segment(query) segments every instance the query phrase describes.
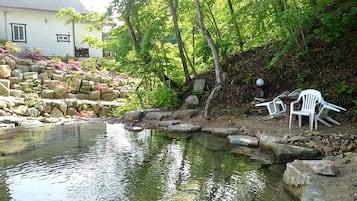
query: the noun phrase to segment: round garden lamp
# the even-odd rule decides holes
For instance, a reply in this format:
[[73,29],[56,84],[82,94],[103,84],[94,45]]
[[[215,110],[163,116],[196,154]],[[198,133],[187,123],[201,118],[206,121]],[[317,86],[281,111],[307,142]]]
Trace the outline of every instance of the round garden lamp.
[[256,80],[256,84],[258,88],[257,89],[257,94],[259,98],[263,98],[264,96],[264,92],[262,88],[264,84],[264,80],[261,78],[260,78]]

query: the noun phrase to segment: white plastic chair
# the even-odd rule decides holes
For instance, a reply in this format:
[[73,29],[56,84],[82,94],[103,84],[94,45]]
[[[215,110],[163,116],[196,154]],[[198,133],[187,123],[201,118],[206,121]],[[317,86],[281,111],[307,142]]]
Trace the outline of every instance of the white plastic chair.
[[[299,95],[298,99],[295,101],[291,102],[290,108],[289,129],[290,131],[291,127],[292,119],[293,115],[297,115],[299,120],[299,127],[301,127],[302,123],[301,119],[303,118],[300,116],[308,116],[309,118],[309,122],[310,130],[313,130],[314,119],[315,115],[315,109],[316,105],[322,101],[322,97],[320,92],[316,90],[312,89],[306,89],[308,90],[303,90]],[[300,103],[301,101],[301,105],[300,109],[296,110],[294,106]]]
[[331,127],[332,127],[329,123],[324,120],[326,120],[335,124],[340,125],[340,123],[335,120],[329,116],[328,117],[328,112],[331,111],[339,112],[342,111],[347,111],[346,109],[340,106],[330,103],[326,101],[322,98],[319,108],[318,112],[315,117],[315,127],[317,130],[317,121],[319,121],[325,124],[326,126]]
[[294,96],[298,97],[302,90],[303,89],[300,88],[296,89],[288,94],[288,96],[290,96],[294,97]]
[[286,111],[286,107],[280,99],[280,97],[285,96],[287,96],[288,92],[283,92],[283,93],[273,99],[272,101],[255,104],[256,107],[260,107],[262,106],[267,107],[270,117],[273,118],[279,117],[283,115]]

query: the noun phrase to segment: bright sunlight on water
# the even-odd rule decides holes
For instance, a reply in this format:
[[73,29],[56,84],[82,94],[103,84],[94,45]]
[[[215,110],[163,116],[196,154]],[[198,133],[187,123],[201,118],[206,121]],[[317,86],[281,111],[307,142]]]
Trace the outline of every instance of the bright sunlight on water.
[[16,132],[0,134],[0,201],[22,201],[186,201],[216,201],[282,200],[287,201],[292,200],[283,189],[282,172],[282,167],[269,166],[265,168],[256,162],[243,157],[232,156],[229,152],[229,145],[226,139],[205,134],[197,133],[190,136],[179,134],[174,135],[161,131],[144,130],[139,132],[132,132],[125,130],[122,124],[114,124],[103,122],[91,122],[78,124],[49,127],[29,128]]

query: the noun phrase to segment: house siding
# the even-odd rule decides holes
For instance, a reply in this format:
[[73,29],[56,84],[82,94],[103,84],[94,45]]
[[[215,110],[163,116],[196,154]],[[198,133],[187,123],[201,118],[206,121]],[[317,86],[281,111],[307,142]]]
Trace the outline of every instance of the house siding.
[[[73,45],[73,36],[72,29],[70,25],[65,25],[65,19],[57,18],[52,14],[44,14],[28,13],[12,11],[7,11],[7,38],[9,41],[12,40],[11,23],[26,24],[26,43],[18,42],[14,42],[24,51],[31,51],[35,49],[41,49],[42,54],[48,56],[58,55],[61,56],[74,56]],[[70,43],[66,42],[57,42],[57,34],[66,34],[70,35]]]
[[[11,23],[22,24],[26,24],[26,43],[20,42],[14,42],[24,51],[31,51],[36,49],[40,49],[42,54],[46,56],[75,56],[74,47],[88,47],[88,44],[81,42],[82,35],[97,35],[101,36],[101,32],[86,32],[86,24],[75,24],[74,29],[76,33],[73,34],[73,24],[65,24],[66,19],[63,17],[56,17],[56,12],[33,12],[35,11],[26,12],[26,10],[15,10],[0,11],[0,38],[3,39],[12,40]],[[89,48],[89,56],[94,57],[102,57],[102,49],[97,49]],[[57,42],[57,34],[64,34],[70,36],[70,42]]]
[[6,34],[6,30],[5,23],[6,25],[5,18],[5,12],[3,11],[1,12],[0,13],[0,39],[6,39],[7,41]]
[[75,35],[76,37],[75,42],[75,46],[78,48],[89,48],[89,55],[92,57],[102,57],[103,55],[103,53],[102,48],[97,49],[93,48],[90,48],[87,42],[82,42],[82,37],[78,37],[81,36],[101,36],[102,34],[101,32],[94,30],[90,32],[87,31],[86,28],[89,25],[87,24],[75,24]]

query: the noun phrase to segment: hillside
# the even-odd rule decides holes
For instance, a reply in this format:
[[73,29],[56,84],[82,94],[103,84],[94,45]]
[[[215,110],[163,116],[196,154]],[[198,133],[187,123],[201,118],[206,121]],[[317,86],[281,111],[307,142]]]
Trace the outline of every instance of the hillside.
[[[269,68],[266,67],[280,48],[276,44],[269,46],[257,48],[232,57],[221,63],[223,70],[226,74],[225,87],[216,98],[213,103],[212,110],[214,114],[226,112],[233,108],[244,106],[251,108],[252,102],[257,93],[255,82],[257,78],[263,78],[265,82],[263,88],[265,92],[265,98],[270,99],[286,90],[291,91],[297,88],[313,88],[319,90],[327,101],[340,105],[349,110],[339,117],[349,121],[355,122],[357,117],[357,31],[354,30],[335,41],[328,44],[318,41],[313,41],[308,44],[308,51],[300,55],[293,47],[289,53],[282,54],[278,62]],[[214,70],[198,77],[205,77],[208,81],[208,88],[212,89],[215,82]]]

